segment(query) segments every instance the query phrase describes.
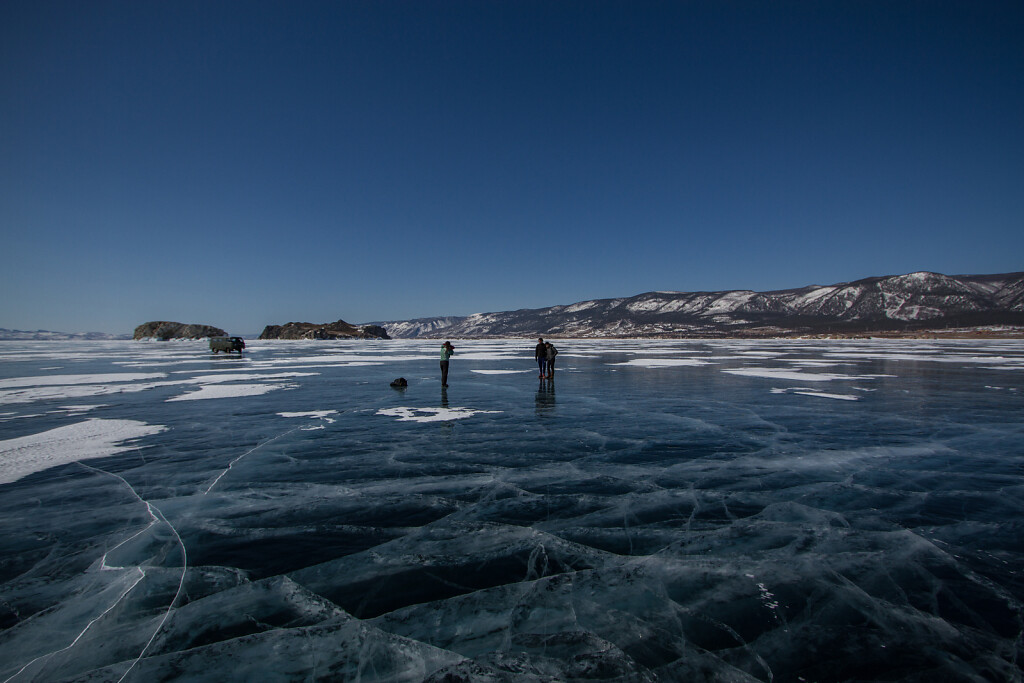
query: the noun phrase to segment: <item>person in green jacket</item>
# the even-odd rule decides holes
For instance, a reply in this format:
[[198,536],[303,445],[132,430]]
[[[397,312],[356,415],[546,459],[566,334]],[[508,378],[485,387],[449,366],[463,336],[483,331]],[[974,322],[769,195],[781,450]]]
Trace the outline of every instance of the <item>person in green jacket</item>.
[[449,359],[454,353],[454,348],[450,342],[451,341],[445,341],[441,348],[440,363],[442,387],[448,387],[447,379],[449,368]]

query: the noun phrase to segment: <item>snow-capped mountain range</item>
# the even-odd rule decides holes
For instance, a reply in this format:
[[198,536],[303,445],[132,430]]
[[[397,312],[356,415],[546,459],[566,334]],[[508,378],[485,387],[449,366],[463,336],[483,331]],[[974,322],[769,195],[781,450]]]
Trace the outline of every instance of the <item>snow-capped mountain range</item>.
[[46,330],[25,331],[0,328],[0,341],[38,340],[49,341],[82,340],[117,340],[130,339],[131,335],[120,335],[98,332],[72,333],[58,332]]
[[760,292],[749,291],[695,292],[650,292],[626,298],[592,300],[546,308],[475,314],[463,317],[441,317],[371,323],[384,327],[392,338],[437,337],[489,337],[539,335],[571,337],[678,336],[750,336],[932,329],[1005,325],[1024,326],[1024,273],[949,276],[931,272],[917,272],[904,275],[877,277],[825,286],[813,285],[796,289]]

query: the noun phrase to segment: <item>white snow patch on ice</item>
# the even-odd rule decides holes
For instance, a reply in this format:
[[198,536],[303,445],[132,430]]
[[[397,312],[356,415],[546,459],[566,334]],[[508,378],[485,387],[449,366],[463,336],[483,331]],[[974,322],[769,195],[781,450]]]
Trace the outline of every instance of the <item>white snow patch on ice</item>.
[[45,387],[34,387],[0,391],[0,404],[17,404],[56,399],[71,399],[93,397],[121,393],[132,393],[153,388],[156,383],[129,383],[125,384],[55,386]]
[[810,381],[819,382],[837,380],[843,380],[864,379],[869,377],[864,375],[856,376],[852,375],[821,373],[809,373],[793,369],[771,368],[741,368],[739,369],[726,369],[721,371],[726,373],[743,376],[773,379],[781,379],[797,381]]
[[422,423],[448,421],[467,418],[477,414],[495,414],[503,411],[494,411],[476,410],[458,407],[454,408],[435,408],[431,407],[421,408],[399,407],[395,408],[379,409],[376,414],[384,416],[394,417],[401,421],[413,421]]
[[46,411],[50,414],[62,414],[70,416],[78,416],[96,409],[98,408],[105,407],[106,404],[88,404],[90,405],[66,406],[62,406],[55,410]]
[[133,420],[93,419],[53,429],[36,434],[0,441],[0,484],[13,482],[30,474],[61,465],[81,460],[104,457],[140,447],[129,443],[133,440],[165,431],[166,427]]
[[291,412],[281,412],[277,413],[279,416],[287,418],[299,418],[303,417],[316,418],[327,418],[327,416],[337,414],[337,410],[321,410],[319,411]]
[[[126,367],[139,368],[146,367],[161,367],[187,365],[207,364],[211,363],[210,359],[193,359],[189,360],[157,361],[115,361],[111,364]],[[221,362],[230,363],[240,367],[249,365],[251,359],[225,356]]]
[[[27,403],[44,400],[86,398],[121,393],[133,393],[161,387],[195,384],[203,385],[244,380],[272,380],[315,375],[320,373],[279,372],[266,374],[248,373],[224,373],[164,381],[148,382],[117,382],[110,384],[80,384],[45,386],[36,386],[5,390],[0,390],[0,404],[12,404]],[[102,375],[93,375],[97,378],[110,377]],[[155,377],[166,377],[163,373]]]
[[1020,369],[1024,368],[1020,357],[982,356],[953,351],[941,352],[932,351],[932,347],[922,345],[902,352],[883,352],[851,350],[847,351],[825,351],[823,355],[831,357],[835,357],[887,361],[910,361],[927,362],[992,364],[987,369],[999,370],[1006,369]]
[[785,361],[794,365],[802,367],[831,367],[848,364],[839,362],[826,361],[804,360],[789,359]]
[[472,369],[471,372],[487,375],[519,374],[533,372],[533,369],[521,370],[497,369]]
[[200,400],[241,397],[262,395],[280,389],[293,388],[297,385],[270,383],[272,384],[225,384],[203,385],[197,390],[173,397],[165,400],[168,402],[190,400]]
[[299,372],[282,372],[278,373],[266,373],[262,374],[254,373],[238,373],[232,374],[228,373],[212,375],[204,375],[191,378],[189,382],[203,385],[233,381],[272,380],[287,378],[317,375],[321,373]]
[[165,373],[107,373],[103,374],[46,375],[42,376],[9,378],[0,380],[0,389],[4,389],[20,387],[35,387],[61,385],[78,385],[129,382],[167,377]]
[[707,361],[696,358],[640,358],[618,363],[610,363],[607,365],[628,366],[651,368],[658,368],[682,366],[702,366],[712,364]]
[[300,418],[305,417],[314,419],[318,419],[320,423],[313,426],[300,427],[301,431],[312,431],[324,429],[326,424],[333,424],[336,420],[328,416],[337,414],[337,410],[322,410],[318,411],[292,412],[281,412],[277,413],[279,416],[287,418]]
[[363,356],[352,354],[345,355],[333,354],[306,356],[287,358],[276,358],[257,361],[253,361],[254,365],[268,365],[266,366],[297,364],[326,363],[342,366],[355,366],[376,365],[386,362],[421,360],[431,358],[427,356],[401,356],[369,355]]
[[597,349],[592,352],[597,354],[612,353],[628,353],[636,355],[674,355],[678,356],[682,353],[701,354],[711,354],[712,350],[690,349],[669,348],[667,349],[614,349],[607,352]]
[[859,397],[851,395],[846,395],[823,392],[794,392],[792,393],[810,396],[842,400],[853,401],[860,401]]
[[785,389],[773,388],[770,393],[779,394],[795,394],[840,400],[853,401],[857,401],[861,399],[857,396],[853,395],[838,394],[825,392],[809,388],[791,388]]

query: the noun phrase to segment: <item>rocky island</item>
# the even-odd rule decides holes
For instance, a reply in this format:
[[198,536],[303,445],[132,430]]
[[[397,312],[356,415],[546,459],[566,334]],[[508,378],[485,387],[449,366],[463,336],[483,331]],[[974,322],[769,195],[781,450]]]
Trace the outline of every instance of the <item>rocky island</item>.
[[226,332],[219,328],[201,324],[185,324],[177,322],[163,321],[151,321],[135,327],[133,340],[150,339],[155,339],[163,341],[174,339],[199,339],[216,336],[226,336]]
[[300,339],[323,340],[352,339],[390,339],[385,329],[377,325],[354,326],[342,320],[331,323],[318,324],[299,322],[290,322],[284,325],[267,325],[258,339],[279,339],[296,340]]

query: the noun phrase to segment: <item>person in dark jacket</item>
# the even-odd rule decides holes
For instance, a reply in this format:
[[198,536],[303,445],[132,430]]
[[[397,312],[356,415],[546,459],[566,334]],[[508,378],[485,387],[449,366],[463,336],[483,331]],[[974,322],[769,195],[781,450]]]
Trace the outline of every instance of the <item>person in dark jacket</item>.
[[539,337],[537,346],[535,348],[535,359],[538,363],[539,367],[539,378],[545,378],[547,367],[547,353],[546,346],[543,339]]

